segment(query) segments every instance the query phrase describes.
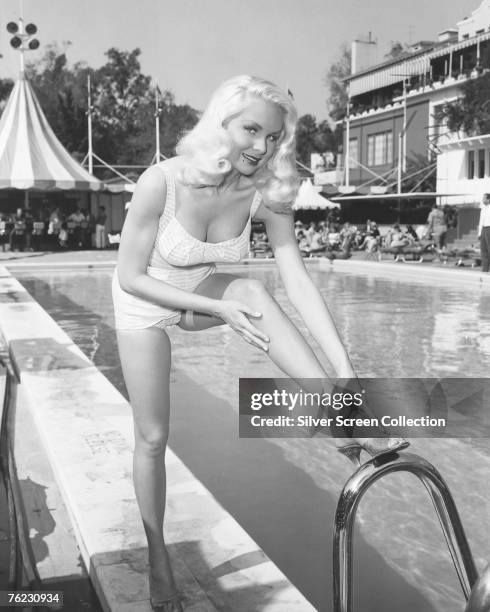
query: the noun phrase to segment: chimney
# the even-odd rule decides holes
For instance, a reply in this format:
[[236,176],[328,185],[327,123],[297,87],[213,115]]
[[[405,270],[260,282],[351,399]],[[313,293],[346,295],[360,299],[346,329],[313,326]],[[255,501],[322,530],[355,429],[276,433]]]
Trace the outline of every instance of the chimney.
[[372,39],[372,33],[369,31],[368,40],[353,40],[351,48],[351,74],[355,74],[375,65],[378,63],[377,52],[377,41]]

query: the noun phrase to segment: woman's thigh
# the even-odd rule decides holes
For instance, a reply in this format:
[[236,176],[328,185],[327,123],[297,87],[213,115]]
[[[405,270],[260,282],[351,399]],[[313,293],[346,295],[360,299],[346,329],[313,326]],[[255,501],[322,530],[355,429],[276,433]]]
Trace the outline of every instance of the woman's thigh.
[[129,396],[135,423],[135,436],[150,443],[160,444],[168,434],[169,412],[169,383],[171,359],[171,350],[170,339],[165,331],[156,327],[146,329],[138,330],[117,330],[117,337],[120,357],[125,381]]
[[[214,273],[202,281],[195,290],[194,293],[214,299],[223,299],[228,288],[233,282],[238,280],[242,281],[246,279],[237,275],[222,273]],[[183,314],[178,326],[187,331],[197,331],[224,324],[223,320],[214,316],[192,311],[187,311]]]

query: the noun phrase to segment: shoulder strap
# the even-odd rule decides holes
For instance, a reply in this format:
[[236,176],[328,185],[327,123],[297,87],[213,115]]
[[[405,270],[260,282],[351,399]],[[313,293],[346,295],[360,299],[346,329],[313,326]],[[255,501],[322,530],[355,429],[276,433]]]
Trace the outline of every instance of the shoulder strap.
[[176,190],[175,183],[175,179],[173,175],[169,169],[164,166],[160,165],[158,166],[165,175],[166,183],[166,195],[165,206],[163,216],[166,217],[173,217],[175,214],[175,194]]

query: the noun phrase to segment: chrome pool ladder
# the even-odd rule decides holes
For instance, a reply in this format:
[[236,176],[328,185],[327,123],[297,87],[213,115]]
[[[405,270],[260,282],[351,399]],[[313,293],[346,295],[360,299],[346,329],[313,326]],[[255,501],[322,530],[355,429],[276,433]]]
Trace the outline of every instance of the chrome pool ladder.
[[490,608],[490,565],[472,592],[473,587],[479,578],[466,536],[455,504],[448,487],[440,474],[432,464],[416,454],[403,452],[392,456],[371,460],[361,466],[348,480],[340,496],[335,515],[333,547],[333,578],[334,612],[353,612],[352,601],[353,532],[356,513],[360,500],[369,487],[382,477],[395,472],[410,472],[420,479],[428,492],[436,511],[466,600],[470,600],[465,612],[487,612]]

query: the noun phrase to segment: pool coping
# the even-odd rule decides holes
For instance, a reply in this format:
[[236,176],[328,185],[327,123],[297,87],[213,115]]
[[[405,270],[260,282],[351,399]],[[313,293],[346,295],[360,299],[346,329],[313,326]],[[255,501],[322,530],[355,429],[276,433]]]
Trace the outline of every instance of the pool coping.
[[[34,422],[70,517],[81,555],[104,610],[119,612],[147,612],[150,608],[148,598],[146,543],[132,484],[132,419],[129,405],[123,397],[4,266],[0,266],[0,317],[2,330],[21,374],[19,400]],[[167,448],[168,500],[166,514],[166,535],[178,585],[185,595],[186,611],[212,612],[218,610],[284,612],[310,612],[313,607],[174,453]],[[24,475],[30,477],[27,466]]]

